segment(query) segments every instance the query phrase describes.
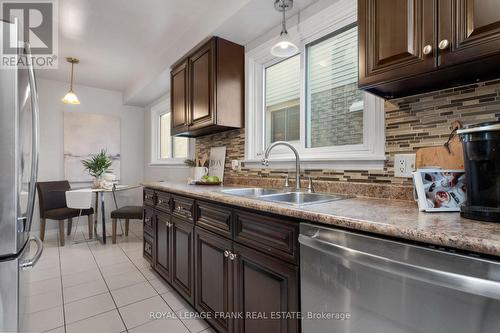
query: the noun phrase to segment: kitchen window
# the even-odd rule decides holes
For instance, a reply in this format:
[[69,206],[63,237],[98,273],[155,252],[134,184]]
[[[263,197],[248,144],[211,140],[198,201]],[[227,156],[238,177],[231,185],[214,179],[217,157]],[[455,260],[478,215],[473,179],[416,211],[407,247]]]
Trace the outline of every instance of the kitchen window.
[[168,104],[168,100],[155,105],[151,109],[152,148],[151,157],[151,164],[179,165],[183,165],[184,160],[188,158],[191,154],[190,140],[187,138],[177,137],[171,136],[170,132],[171,126],[171,113]]
[[[327,13],[322,12],[301,22],[300,29],[295,28],[290,29],[293,42],[299,45],[300,53],[284,60],[272,57],[269,53],[269,42],[248,50],[246,57],[247,73],[247,116],[245,158],[248,167],[258,166],[263,152],[268,145],[276,141],[286,141],[294,145],[299,152],[304,166],[308,168],[316,167],[346,169],[383,169],[385,158],[384,112],[384,100],[358,89],[358,45],[355,7],[349,11],[349,15],[340,18],[339,9],[334,5],[326,9]],[[270,166],[279,168],[288,167],[293,158],[289,150],[278,147],[272,153]]]

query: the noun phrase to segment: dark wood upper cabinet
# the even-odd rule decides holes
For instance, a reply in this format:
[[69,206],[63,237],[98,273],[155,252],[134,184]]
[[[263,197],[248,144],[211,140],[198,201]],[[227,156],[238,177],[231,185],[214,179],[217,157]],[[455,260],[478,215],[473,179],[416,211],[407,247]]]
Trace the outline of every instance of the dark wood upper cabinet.
[[[359,21],[359,72],[364,74],[359,77],[360,86],[377,82],[397,79],[416,74],[424,73],[436,67],[436,61],[432,49],[435,44],[435,31],[436,9],[432,0],[403,1],[399,0],[362,0],[359,7],[359,17],[364,19]],[[427,46],[425,54],[423,48]]]
[[433,91],[483,80],[492,79],[500,77],[500,67],[496,65],[500,60],[500,1],[472,0],[358,0],[359,64],[359,87],[385,98],[397,98],[425,92]]
[[194,130],[209,126],[214,124],[215,110],[214,102],[215,74],[215,40],[212,39],[189,58],[190,80],[189,80],[191,89],[190,100],[191,116],[190,129]]
[[222,313],[229,313],[233,312],[233,287],[232,283],[233,275],[233,262],[228,258],[228,254],[232,249],[232,244],[231,240],[196,227],[195,242],[195,251],[196,293],[195,306],[198,311],[211,314],[208,319],[218,332],[233,332],[233,322],[232,318],[216,315]]
[[244,47],[218,37],[214,37],[197,47],[172,67],[171,76],[171,107],[174,121],[172,121],[172,133],[177,136],[194,137],[244,127]]
[[441,66],[453,65],[472,60],[500,52],[500,1],[494,0],[440,0],[439,3],[440,20],[439,25],[439,40],[443,49],[440,52],[439,62]]
[[171,123],[171,130],[172,134],[187,131],[189,122],[188,99],[188,65],[187,58],[174,67],[171,72],[171,108],[172,112]]

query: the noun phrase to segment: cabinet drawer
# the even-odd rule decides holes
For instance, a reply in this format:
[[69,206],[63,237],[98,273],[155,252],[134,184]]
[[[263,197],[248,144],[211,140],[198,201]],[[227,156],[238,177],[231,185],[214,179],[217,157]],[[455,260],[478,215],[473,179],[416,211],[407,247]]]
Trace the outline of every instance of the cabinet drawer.
[[156,203],[156,196],[154,191],[150,189],[144,189],[143,194],[143,199],[144,205],[154,206]]
[[165,212],[170,213],[171,211],[171,197],[168,193],[162,192],[156,192],[156,208]]
[[145,207],[143,210],[143,229],[144,233],[148,233],[150,235],[154,234],[153,233],[154,214],[154,212],[152,209]]
[[299,224],[287,221],[279,218],[266,216],[242,211],[235,211],[235,233],[234,240],[241,243],[256,249],[294,263],[298,263],[298,230]]
[[197,205],[196,223],[197,225],[221,235],[231,238],[232,232],[232,211],[219,205],[203,202],[198,202]]
[[154,244],[152,239],[149,235],[145,234],[143,236],[143,256],[151,265],[153,262],[153,255],[154,251],[153,248]]
[[194,201],[194,200],[189,198],[173,195],[171,201],[172,199],[173,215],[174,215],[192,223],[193,223]]

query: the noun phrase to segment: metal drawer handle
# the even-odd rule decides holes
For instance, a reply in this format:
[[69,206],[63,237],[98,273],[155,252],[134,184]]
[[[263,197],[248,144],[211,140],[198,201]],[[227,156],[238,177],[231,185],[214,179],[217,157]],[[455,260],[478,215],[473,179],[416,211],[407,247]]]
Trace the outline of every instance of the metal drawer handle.
[[237,257],[237,255],[231,252],[229,254],[229,259],[231,260],[235,260]]
[[169,222],[165,222],[166,227],[170,228],[171,226],[172,228],[173,224]]
[[145,223],[150,223],[151,222],[151,218],[145,218],[144,222],[145,220]]
[[190,211],[186,209],[179,205],[176,208],[176,210],[180,213],[184,214],[185,215],[190,215]]
[[145,199],[151,199],[152,201],[153,197],[152,195],[151,195],[145,195]]
[[230,253],[228,250],[225,250],[224,253],[224,257],[229,257]]
[[163,204],[167,202],[160,199],[158,200],[158,204]]

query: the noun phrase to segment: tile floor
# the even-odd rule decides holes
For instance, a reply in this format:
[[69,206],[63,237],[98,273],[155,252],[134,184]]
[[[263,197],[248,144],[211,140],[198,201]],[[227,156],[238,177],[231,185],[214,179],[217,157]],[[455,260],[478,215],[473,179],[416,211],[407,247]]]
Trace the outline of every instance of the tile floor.
[[[142,223],[138,221],[131,222],[129,237],[118,237],[118,244],[112,245],[110,237],[107,245],[95,241],[86,243],[74,244],[72,235],[66,238],[66,246],[59,248],[56,230],[48,230],[44,244],[44,251],[40,259],[31,272],[28,301],[29,305],[25,320],[28,331],[33,332],[69,333],[146,332],[192,333],[197,332],[209,333],[213,331],[204,320],[187,317],[195,311],[153,271],[148,262],[142,258]],[[82,239],[85,234],[86,223],[80,222],[74,239]],[[161,319],[150,319],[150,312],[162,312],[167,315]]]

